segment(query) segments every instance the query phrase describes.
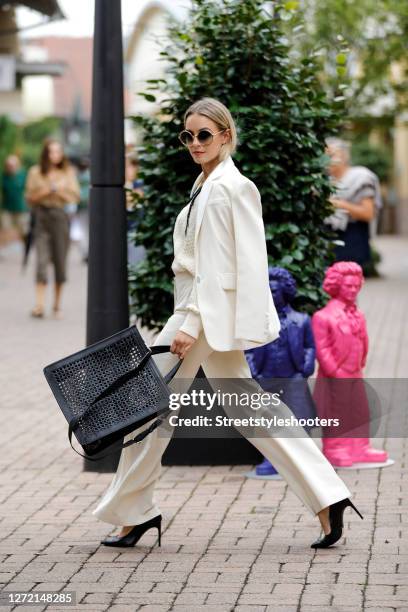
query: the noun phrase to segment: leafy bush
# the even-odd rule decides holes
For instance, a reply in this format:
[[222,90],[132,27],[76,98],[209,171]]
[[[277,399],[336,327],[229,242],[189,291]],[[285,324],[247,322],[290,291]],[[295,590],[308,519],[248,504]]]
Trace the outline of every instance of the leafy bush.
[[146,258],[130,271],[130,289],[133,300],[132,309],[147,327],[156,328],[164,323],[173,309],[173,294],[171,265],[173,257],[172,235],[175,218],[188,199],[189,190],[199,170],[177,140],[185,110],[194,101],[204,96],[215,97],[228,106],[237,122],[240,143],[234,160],[242,172],[255,182],[261,193],[269,259],[270,264],[284,266],[294,274],[299,288],[297,305],[312,312],[326,301],[320,287],[326,265],[331,262],[329,229],[321,222],[332,210],[327,200],[330,189],[325,169],[324,138],[335,131],[339,114],[328,102],[317,77],[316,57],[312,54],[296,61],[289,58],[288,43],[281,30],[281,20],[288,12],[276,1],[272,13],[268,13],[262,0],[195,0],[189,23],[171,28],[169,45],[161,54],[170,65],[167,80],[151,80],[148,90],[142,94],[146,99],[159,105],[158,117],[137,116],[133,119],[145,136],[139,152],[141,176],[145,184],[145,194],[136,204],[144,213],[134,241],[148,250]]
[[380,181],[385,182],[390,178],[390,174],[392,167],[392,155],[383,147],[378,147],[370,144],[366,138],[352,143],[352,161],[353,165],[360,165],[365,166],[375,173],[379,177]]

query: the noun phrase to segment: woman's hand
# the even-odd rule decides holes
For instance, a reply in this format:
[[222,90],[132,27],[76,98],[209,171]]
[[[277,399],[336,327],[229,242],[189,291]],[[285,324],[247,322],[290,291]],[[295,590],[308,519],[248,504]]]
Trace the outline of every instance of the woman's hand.
[[336,208],[345,209],[343,210],[348,210],[348,203],[343,200],[339,199],[340,198],[331,197],[330,199],[329,197],[329,202]]
[[178,355],[183,360],[188,351],[194,343],[196,339],[188,334],[181,331],[177,331],[170,348],[170,352]]
[[53,189],[54,193],[62,193],[66,190],[67,186],[67,182],[65,178],[59,178],[59,179],[52,182]]
[[47,187],[45,188],[35,190],[37,191],[28,192],[26,196],[26,198],[29,204],[34,205],[42,202],[44,199],[49,197],[52,193],[52,191]]

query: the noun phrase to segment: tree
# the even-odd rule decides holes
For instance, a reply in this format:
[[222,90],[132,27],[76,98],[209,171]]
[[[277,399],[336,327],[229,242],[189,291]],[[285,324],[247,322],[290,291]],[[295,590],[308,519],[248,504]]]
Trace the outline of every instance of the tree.
[[20,154],[24,165],[29,166],[38,162],[44,139],[51,136],[58,137],[60,131],[61,119],[57,117],[47,117],[21,125],[16,124],[6,116],[0,116],[0,132],[1,136],[0,147],[0,167],[3,167],[4,161],[7,156],[14,153]]
[[273,3],[273,12],[268,12],[261,0],[195,0],[189,23],[171,29],[169,45],[161,54],[169,64],[168,79],[150,81],[149,90],[140,95],[152,102],[159,100],[158,117],[135,116],[134,121],[143,130],[144,138],[139,154],[142,178],[145,184],[145,194],[136,204],[144,213],[135,237],[136,244],[143,244],[147,250],[147,258],[130,271],[130,284],[133,301],[132,309],[146,326],[156,329],[166,320],[173,307],[173,294],[171,264],[173,257],[172,232],[175,218],[186,202],[197,168],[176,139],[182,127],[182,117],[189,104],[205,95],[218,98],[228,106],[237,122],[240,142],[235,161],[243,173],[256,183],[261,193],[269,259],[270,264],[284,266],[295,275],[299,290],[298,305],[312,311],[323,303],[324,297],[320,287],[325,267],[330,261],[330,236],[323,220],[332,210],[327,201],[330,189],[325,170],[324,139],[335,130],[339,115],[328,102],[317,77],[316,57],[311,53],[299,62],[289,60],[289,44],[281,32],[281,4]]
[[50,116],[27,123],[21,127],[21,136],[20,134],[22,156],[24,164],[28,167],[38,162],[43,145],[44,139],[51,137],[59,137],[61,133],[61,118]]
[[337,87],[336,72],[348,78],[348,87],[346,91],[350,116],[355,117],[365,116],[371,112],[389,117],[390,123],[395,114],[408,107],[407,73],[408,3],[400,0],[361,0],[354,2],[347,0],[304,0],[304,2],[291,2],[293,21],[299,20],[303,25],[303,35],[297,29],[294,37],[293,23],[289,23],[287,31],[293,45],[305,53],[319,45],[322,49],[321,57],[322,76],[329,92]]

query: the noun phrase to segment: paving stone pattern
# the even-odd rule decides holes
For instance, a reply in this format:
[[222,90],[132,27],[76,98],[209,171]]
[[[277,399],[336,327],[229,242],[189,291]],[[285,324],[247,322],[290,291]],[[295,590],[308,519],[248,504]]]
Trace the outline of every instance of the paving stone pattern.
[[[16,245],[0,250],[0,384],[1,392],[0,585],[5,591],[76,591],[77,604],[66,610],[128,612],[142,611],[287,612],[355,612],[363,609],[372,612],[408,611],[407,450],[406,439],[375,440],[376,447],[384,446],[396,462],[390,469],[340,471],[364,517],[363,521],[349,509],[345,512],[345,533],[338,547],[314,552],[309,545],[319,534],[319,524],[282,481],[248,480],[243,474],[254,466],[218,467],[164,467],[156,495],[165,520],[161,548],[157,547],[156,530],[148,531],[134,549],[111,549],[99,545],[100,539],[116,530],[109,525],[94,519],[91,512],[113,475],[84,472],[82,460],[68,446],[65,422],[42,375],[42,366],[85,346],[86,265],[82,264],[75,247],[71,247],[69,279],[64,300],[64,321],[53,320],[48,313],[44,320],[32,320],[27,314],[33,304],[33,256],[25,275],[20,271],[20,253]],[[407,241],[396,237],[379,237],[376,244],[385,257],[381,267],[384,277],[367,281],[359,302],[368,317],[370,352],[366,374],[372,377],[405,377],[408,369],[408,272]],[[25,611],[62,610],[61,606],[17,606]],[[18,609],[1,605],[0,610]]]

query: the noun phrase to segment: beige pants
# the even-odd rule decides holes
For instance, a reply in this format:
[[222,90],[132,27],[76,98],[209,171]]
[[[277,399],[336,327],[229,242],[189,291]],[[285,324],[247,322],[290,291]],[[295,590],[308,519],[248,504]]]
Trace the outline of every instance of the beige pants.
[[1,225],[3,230],[7,232],[14,228],[18,231],[21,237],[22,237],[28,234],[30,222],[30,212],[13,212],[6,210],[1,211]]
[[56,208],[40,206],[35,206],[35,243],[37,256],[36,277],[36,282],[47,284],[48,280],[47,270],[49,262],[53,263],[55,283],[60,284],[66,282],[66,263],[69,244],[69,218],[65,211],[61,208]]
[[[313,515],[325,507],[347,497],[351,497],[351,493],[312,439],[303,431],[280,429],[279,433],[263,427],[260,437],[248,437],[249,441],[272,463],[293,491]],[[170,435],[160,433],[164,423],[140,442],[122,451],[117,471],[110,485],[92,514],[101,520],[116,525],[131,526],[142,523],[162,512],[154,501],[154,489],[161,472],[161,458],[170,440]],[[211,348],[202,332],[187,354],[176,375],[177,391],[187,390],[201,365],[208,379],[228,379],[228,390],[232,379],[241,379],[241,392],[244,388],[250,393],[265,393],[255,380],[251,379],[251,374],[243,351],[216,352]],[[187,273],[178,273],[175,278],[175,310],[153,344],[171,344],[175,334],[182,324],[186,315],[185,307],[192,284],[192,276]],[[162,374],[166,373],[179,361],[176,355],[170,353],[154,356],[155,360]],[[273,410],[280,416],[289,416],[293,413],[282,403]],[[131,433],[124,440],[130,440],[136,433]],[[137,432],[149,427],[150,422]],[[166,422],[166,433],[171,427]],[[178,409],[173,414],[180,414]]]

